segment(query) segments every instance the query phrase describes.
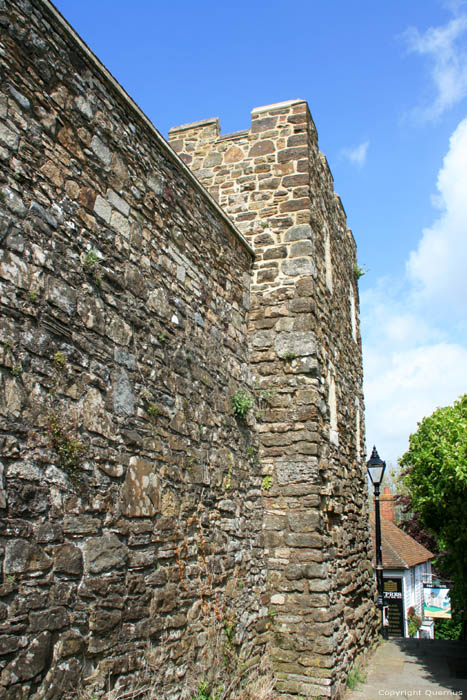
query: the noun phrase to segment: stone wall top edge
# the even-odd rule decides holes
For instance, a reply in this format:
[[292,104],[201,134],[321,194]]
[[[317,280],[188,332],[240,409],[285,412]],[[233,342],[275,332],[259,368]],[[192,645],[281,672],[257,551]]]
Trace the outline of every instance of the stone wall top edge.
[[[48,15],[78,48],[88,62],[101,74],[102,78],[137,117],[142,121],[152,134],[155,140],[164,152],[195,187],[228,226],[237,239],[248,251],[254,259],[256,253],[225,212],[217,203],[192,172],[171,147],[146,115],[84,41],[50,0],[32,0],[33,4]],[[208,122],[215,122],[215,120],[208,120]]]
[[244,138],[244,137],[249,135],[251,130],[248,129],[220,135],[218,139],[219,141],[224,140],[234,140]]
[[180,125],[173,127],[169,130],[169,134],[177,133],[178,132],[187,130],[194,129],[213,124],[217,124],[217,125],[220,130],[220,123],[218,117],[213,117],[215,118],[210,118]]
[[307,104],[307,101],[302,99],[294,99],[276,103],[275,103],[254,108],[251,112],[252,115],[255,115],[259,113],[273,111],[277,109],[280,109],[302,103]]

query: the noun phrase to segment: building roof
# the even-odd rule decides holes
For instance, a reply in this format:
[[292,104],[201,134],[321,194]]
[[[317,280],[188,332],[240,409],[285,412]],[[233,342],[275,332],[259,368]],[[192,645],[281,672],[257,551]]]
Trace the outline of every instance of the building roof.
[[[381,517],[383,569],[408,569],[434,558],[436,556],[399,528],[389,519]],[[373,546],[373,552],[375,552],[375,526],[374,515],[371,514],[370,519],[372,532]]]

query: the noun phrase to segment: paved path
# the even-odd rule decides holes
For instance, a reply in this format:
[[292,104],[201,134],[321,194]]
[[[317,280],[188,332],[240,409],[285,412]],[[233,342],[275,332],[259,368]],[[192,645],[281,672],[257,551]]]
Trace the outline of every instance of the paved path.
[[388,700],[396,698],[445,698],[449,699],[460,698],[467,700],[467,643],[438,640],[399,639],[382,642],[370,659],[364,671],[367,676],[367,682],[358,685],[356,689],[347,691],[343,700]]

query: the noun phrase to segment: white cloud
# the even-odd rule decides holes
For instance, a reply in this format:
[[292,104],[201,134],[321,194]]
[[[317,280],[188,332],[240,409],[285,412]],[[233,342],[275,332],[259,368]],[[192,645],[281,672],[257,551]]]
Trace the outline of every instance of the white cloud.
[[411,253],[407,265],[407,272],[414,286],[414,294],[422,297],[425,303],[430,302],[434,311],[450,316],[464,315],[467,310],[467,119],[463,119],[450,139],[450,147],[438,176],[437,188],[439,192],[438,206],[442,206],[441,214],[431,227],[423,230],[423,235],[416,250]]
[[381,353],[381,348],[367,347],[365,351],[365,365],[366,369],[365,396],[367,413],[366,422],[366,433],[369,448],[375,442],[381,457],[395,463],[408,448],[409,435],[417,429],[417,422],[434,411],[437,407],[451,404],[461,394],[467,392],[467,348],[455,343],[441,343],[430,345],[422,345],[405,351]]
[[[465,47],[465,35],[467,31],[467,14],[459,14],[445,25],[430,28],[424,33],[413,27],[409,28],[404,35],[409,51],[428,56],[432,63],[432,70],[431,75],[436,93],[432,103],[415,111],[415,115],[424,120],[437,119],[448,109],[460,102],[467,94],[467,51]],[[462,6],[458,4],[457,11]]]
[[394,463],[407,449],[409,435],[417,429],[417,422],[440,406],[450,405],[460,395],[467,392],[467,336],[465,324],[467,305],[467,118],[457,126],[450,140],[449,150],[444,160],[437,179],[439,214],[432,226],[424,230],[416,250],[411,252],[406,264],[407,277],[400,280],[379,278],[373,288],[363,292],[361,298],[365,377],[366,431],[369,446],[375,443],[381,456]]
[[366,141],[353,148],[343,148],[341,151],[341,155],[348,159],[351,163],[361,168],[365,164],[369,145],[369,141]]

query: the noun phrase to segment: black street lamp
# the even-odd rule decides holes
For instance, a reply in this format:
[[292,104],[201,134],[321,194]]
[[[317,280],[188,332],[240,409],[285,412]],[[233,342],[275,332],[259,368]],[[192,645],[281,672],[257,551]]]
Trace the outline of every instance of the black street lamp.
[[386,464],[379,456],[375,446],[374,445],[370,459],[367,462],[367,470],[374,487],[375,515],[376,553],[376,573],[378,597],[377,604],[380,610],[381,616],[381,631],[383,639],[388,639],[388,632],[384,617],[383,594],[383,572],[381,531],[380,508],[380,486],[383,479]]

